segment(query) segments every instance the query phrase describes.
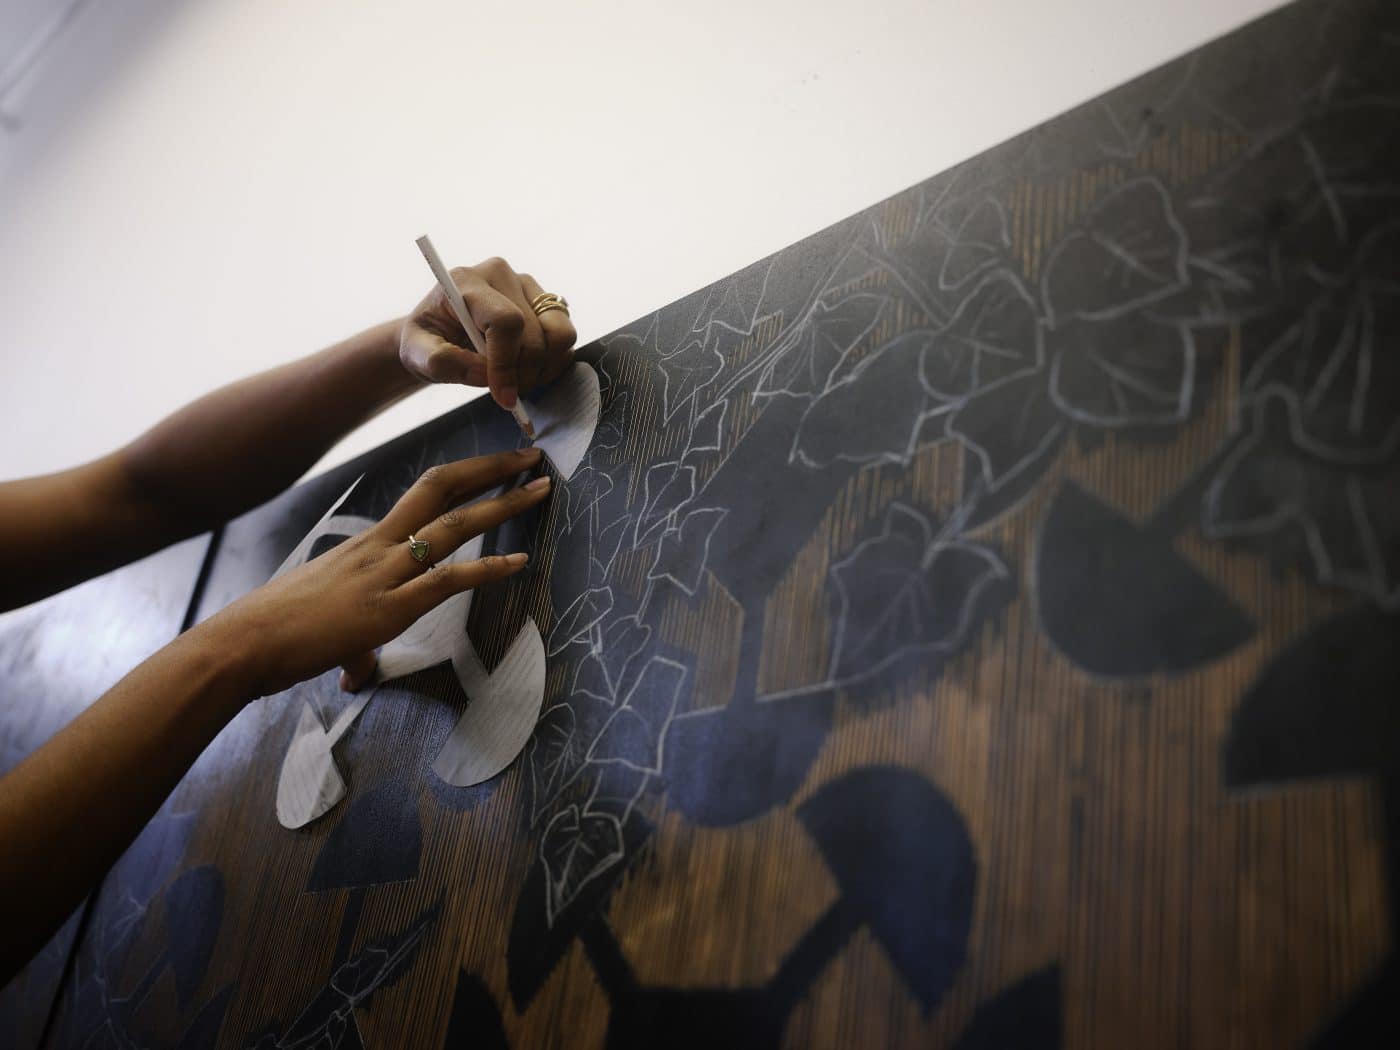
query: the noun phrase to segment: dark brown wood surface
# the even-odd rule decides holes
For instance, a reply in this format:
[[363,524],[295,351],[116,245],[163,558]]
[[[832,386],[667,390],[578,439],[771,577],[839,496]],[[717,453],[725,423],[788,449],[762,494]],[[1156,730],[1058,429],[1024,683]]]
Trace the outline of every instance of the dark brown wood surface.
[[[450,789],[429,768],[466,699],[446,667],[386,686],[335,753],[350,793],[326,818],[295,832],[278,826],[273,806],[281,757],[304,702],[331,718],[344,703],[330,675],[254,705],[220,737],[105,886],[59,1009],[52,1045],[198,1042],[235,1046],[637,1045],[1219,1047],[1372,1044],[1344,1026],[1387,1019],[1394,981],[1392,908],[1396,657],[1387,654],[1400,595],[1397,207],[1400,190],[1400,24],[1392,4],[1299,3],[640,321],[584,351],[604,381],[604,417],[590,457],[534,524],[531,571],[479,597],[469,629],[489,665],[530,616],[551,651],[541,728],[521,759],[486,786]],[[480,401],[227,527],[209,578],[204,615],[263,580],[355,475],[366,474],[348,510],[379,515],[427,464],[514,445],[507,417]],[[674,712],[643,668],[684,668]],[[147,904],[123,888],[157,883]]]

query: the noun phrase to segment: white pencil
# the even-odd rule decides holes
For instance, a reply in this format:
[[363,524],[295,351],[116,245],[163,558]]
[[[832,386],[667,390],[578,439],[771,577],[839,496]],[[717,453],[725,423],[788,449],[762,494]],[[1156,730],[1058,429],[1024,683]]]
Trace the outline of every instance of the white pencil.
[[[426,234],[417,239],[416,243],[443,291],[454,313],[476,350],[482,357],[486,358],[486,346],[482,334],[472,320],[459,290],[429,238]],[[534,439],[535,428],[517,393],[517,400],[510,411],[528,439]]]

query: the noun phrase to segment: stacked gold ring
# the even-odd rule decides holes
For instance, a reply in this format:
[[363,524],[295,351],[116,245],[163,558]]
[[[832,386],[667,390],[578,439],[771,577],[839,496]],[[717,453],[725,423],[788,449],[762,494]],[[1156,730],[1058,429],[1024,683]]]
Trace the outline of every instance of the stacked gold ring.
[[538,316],[550,310],[558,309],[568,314],[568,304],[566,299],[553,293],[543,292],[532,300],[530,304],[532,310]]

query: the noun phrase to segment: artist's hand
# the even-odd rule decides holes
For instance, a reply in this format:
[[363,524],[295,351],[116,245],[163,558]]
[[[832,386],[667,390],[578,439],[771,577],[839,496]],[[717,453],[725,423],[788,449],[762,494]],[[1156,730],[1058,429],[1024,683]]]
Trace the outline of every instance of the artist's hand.
[[504,259],[493,258],[468,268],[455,268],[450,272],[486,342],[486,356],[477,353],[453,313],[441,288],[436,285],[405,320],[400,328],[400,359],[409,372],[430,382],[452,382],[488,387],[496,401],[504,408],[511,408],[519,395],[555,379],[572,362],[572,348],[578,335],[567,313],[552,309],[537,317],[529,303],[544,291],[531,275],[516,272]]
[[[235,652],[250,697],[269,695],[342,664],[342,687],[357,689],[370,679],[375,666],[374,652],[452,595],[514,574],[526,565],[527,555],[519,553],[448,565],[440,563],[468,540],[539,503],[549,494],[549,478],[543,475],[523,487],[467,507],[461,505],[541,462],[538,447],[455,462],[430,469],[410,488],[380,523],[252,592],[194,630],[203,632],[212,652]],[[408,535],[429,542],[428,559],[420,564],[410,554]]]

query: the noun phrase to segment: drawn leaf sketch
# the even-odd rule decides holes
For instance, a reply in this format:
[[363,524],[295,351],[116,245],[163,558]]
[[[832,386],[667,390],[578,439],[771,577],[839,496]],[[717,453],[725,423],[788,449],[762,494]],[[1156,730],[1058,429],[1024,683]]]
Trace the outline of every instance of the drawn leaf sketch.
[[1010,572],[1000,558],[987,547],[938,534],[919,510],[896,502],[887,509],[881,534],[865,540],[830,570],[836,610],[830,678],[837,683],[875,676],[902,658],[916,653],[925,661],[957,651],[973,632],[986,598],[1010,587]]
[[876,326],[889,302],[888,297],[870,293],[853,293],[830,303],[818,300],[811,314],[790,344],[771,358],[760,379],[756,393],[761,396],[780,394],[809,398],[821,394],[832,375],[852,351],[859,347]]
[[966,400],[949,415],[946,432],[961,442],[976,458],[984,486],[994,492],[1025,471],[1044,468],[1067,430],[1067,423],[1051,399],[1043,375],[1031,374],[995,384]]
[[960,303],[950,322],[927,342],[920,364],[920,380],[933,398],[946,401],[957,400],[1000,381],[1037,369],[1043,358],[1041,330],[1032,300],[1018,279],[1006,271],[996,271],[980,282]]
[[654,561],[648,572],[648,580],[668,580],[689,595],[693,595],[698,589],[707,564],[710,542],[715,530],[728,513],[726,508],[699,508],[688,513],[678,526],[667,529],[662,536]]
[[618,762],[641,772],[655,773],[660,771],[666,732],[672,720],[686,674],[685,665],[660,657],[652,657],[621,706],[614,713],[592,744],[587,755],[588,761],[601,763]]
[[546,906],[550,923],[572,901],[586,884],[602,875],[624,857],[622,829],[619,820],[610,814],[581,814],[578,806],[571,805],[557,813],[546,828],[540,848],[540,855],[547,877]]
[[940,289],[946,291],[954,290],[1001,262],[1010,252],[1010,243],[1004,210],[999,202],[991,198],[982,198],[964,217],[957,229],[939,272],[938,283]]
[[1389,609],[1400,607],[1400,517],[1394,495],[1400,482],[1400,463],[1342,469],[1306,452],[1294,442],[1294,418],[1290,401],[1273,396],[1256,408],[1247,434],[1224,459],[1208,487],[1203,500],[1202,527],[1207,537],[1264,543],[1284,561],[1303,564],[1323,583],[1358,591]]
[[669,423],[681,408],[688,404],[694,396],[717,378],[724,366],[724,359],[717,345],[709,340],[688,340],[682,349],[667,356],[663,356],[656,362],[664,378],[663,405],[663,419]]
[[1077,422],[1100,427],[1118,427],[1173,424],[1189,419],[1195,382],[1196,368],[1194,336],[1189,328],[1157,324],[1134,315],[1101,322],[1069,321],[1060,325],[1048,338],[1053,358],[1050,377],[1050,396],[1063,413]]
[[[829,384],[804,412],[793,441],[793,459],[811,468],[821,468],[839,461],[856,463],[909,462],[932,399],[919,380],[920,360],[934,333],[920,329],[900,334],[871,352],[851,370]],[[880,405],[880,412],[871,413],[871,405]]]
[[587,641],[590,630],[604,618],[613,606],[613,593],[610,586],[585,590],[560,614],[551,632],[547,652],[547,656],[556,656],[570,645]]
[[1183,228],[1175,217],[1166,188],[1155,178],[1144,177],[1122,184],[1096,205],[1079,227],[1060,239],[1049,256],[1041,283],[1045,308],[1052,326],[1070,318],[1101,321],[1124,315],[1170,295],[1187,285],[1187,244]]

